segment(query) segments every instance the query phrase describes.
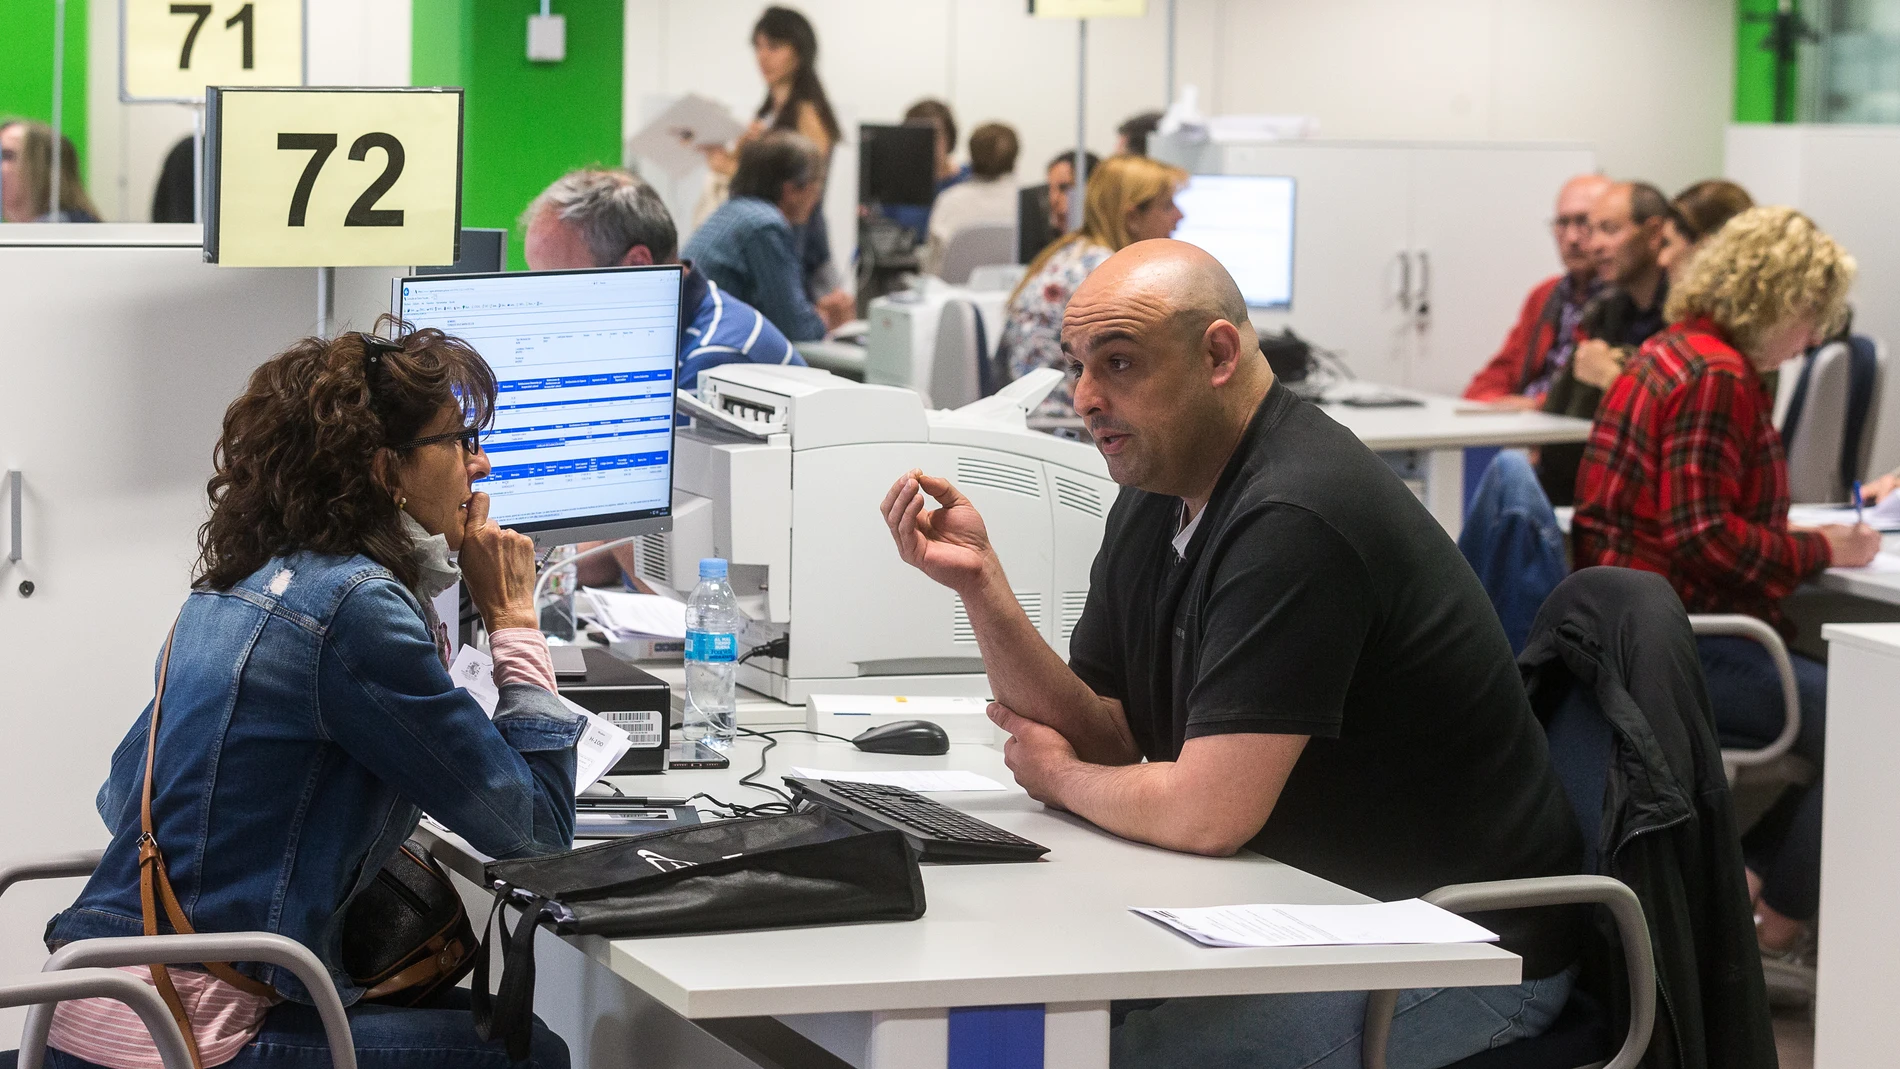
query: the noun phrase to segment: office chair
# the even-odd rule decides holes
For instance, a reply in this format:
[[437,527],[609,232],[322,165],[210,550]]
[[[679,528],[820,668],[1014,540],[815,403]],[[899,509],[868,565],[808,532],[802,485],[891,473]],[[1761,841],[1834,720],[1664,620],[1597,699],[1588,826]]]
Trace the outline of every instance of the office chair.
[[989,343],[981,314],[976,305],[968,300],[949,300],[942,308],[926,394],[932,407],[955,409],[994,392],[990,374]]
[[939,276],[952,285],[966,284],[973,268],[986,265],[1014,263],[1017,255],[1017,228],[1011,224],[984,224],[965,227],[954,232],[945,244]]
[[1886,346],[1877,340],[1860,334],[1819,346],[1803,360],[1781,428],[1786,452],[1791,500],[1798,503],[1838,503],[1850,498],[1852,484],[1865,477],[1878,429],[1887,362]]
[[[276,933],[246,932],[88,939],[71,942],[50,956],[41,973],[80,976],[102,996],[116,998],[130,989],[97,983],[95,974],[119,977],[148,993],[170,1034],[162,1036],[146,1006],[131,1003],[152,1030],[167,1069],[191,1069],[183,1037],[155,989],[116,969],[124,966],[185,964],[206,961],[258,961],[288,969],[309,991],[330,1045],[334,1069],[357,1069],[348,1016],[326,968],[307,947]],[[85,995],[56,993],[63,989],[57,983],[44,987],[30,987],[18,1001],[5,1002],[6,995],[0,991],[0,1005],[29,1005],[19,1052],[16,1069],[42,1069],[54,1001]],[[89,876],[96,868],[104,851],[95,849],[0,865],[0,896],[13,884],[30,880]],[[167,1044],[176,1041],[176,1049],[168,1053]]]

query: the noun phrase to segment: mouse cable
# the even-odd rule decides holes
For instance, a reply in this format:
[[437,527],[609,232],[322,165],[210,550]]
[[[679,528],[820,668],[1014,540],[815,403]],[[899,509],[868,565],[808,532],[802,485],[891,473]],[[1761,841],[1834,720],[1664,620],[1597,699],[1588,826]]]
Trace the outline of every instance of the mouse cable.
[[738,781],[740,785],[771,793],[788,804],[793,800],[789,794],[777,787],[755,781],[766,771],[768,760],[767,755],[777,744],[777,736],[783,734],[804,734],[850,743],[850,739],[838,735],[811,730],[786,728],[760,731],[738,726],[737,733],[765,739],[765,746],[761,749],[758,767]]

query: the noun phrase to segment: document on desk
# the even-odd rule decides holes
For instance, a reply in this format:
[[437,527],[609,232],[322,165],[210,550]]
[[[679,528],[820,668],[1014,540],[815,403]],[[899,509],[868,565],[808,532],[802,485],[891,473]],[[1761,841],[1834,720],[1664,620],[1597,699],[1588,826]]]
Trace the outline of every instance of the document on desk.
[[[1856,510],[1850,505],[1793,505],[1788,512],[1788,522],[1793,526],[1816,527],[1827,525],[1854,525],[1857,521]],[[1900,532],[1900,492],[1890,495],[1879,503],[1863,509],[1861,521],[1881,532]]]
[[1485,942],[1497,941],[1498,935],[1464,918],[1417,898],[1395,902],[1348,905],[1245,905],[1171,909],[1135,907],[1130,911],[1156,921],[1208,947],[1274,947]]
[[584,592],[592,607],[592,614],[602,627],[622,638],[645,637],[684,639],[686,632],[684,603],[663,596],[587,587]]
[[1003,784],[977,773],[959,770],[859,771],[829,770],[794,766],[792,770],[796,776],[809,779],[865,783],[903,788],[920,793],[1002,791],[1007,789]]
[[[576,763],[575,789],[577,795],[608,772],[631,747],[631,738],[626,731],[568,699],[557,695],[566,708],[584,718],[587,726],[576,745]],[[471,645],[463,645],[450,667],[450,675],[457,685],[468,691],[490,718],[494,717],[499,701],[499,692],[493,678],[493,660],[487,653]]]
[[1862,567],[1839,569],[1847,571],[1882,574],[1893,574],[1900,573],[1900,554],[1885,552],[1877,553],[1873,561]]

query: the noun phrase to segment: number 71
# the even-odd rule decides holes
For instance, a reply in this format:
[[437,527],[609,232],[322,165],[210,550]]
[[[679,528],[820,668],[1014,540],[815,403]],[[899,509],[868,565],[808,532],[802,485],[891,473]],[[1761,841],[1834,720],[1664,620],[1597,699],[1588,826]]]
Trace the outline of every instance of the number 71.
[[[195,20],[186,34],[181,49],[178,67],[181,71],[189,69],[193,50],[200,31],[212,13],[212,5],[207,3],[199,4],[174,3],[169,6],[170,15],[195,15]],[[254,68],[254,3],[245,3],[224,25],[227,30],[236,25],[242,25],[242,44],[241,65],[246,71]]]

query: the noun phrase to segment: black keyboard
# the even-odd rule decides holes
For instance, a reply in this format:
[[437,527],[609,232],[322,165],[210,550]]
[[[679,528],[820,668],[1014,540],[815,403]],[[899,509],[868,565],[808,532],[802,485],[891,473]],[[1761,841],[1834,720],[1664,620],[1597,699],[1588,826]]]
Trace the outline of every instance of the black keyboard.
[[872,830],[899,830],[919,851],[921,861],[1033,861],[1048,852],[1048,848],[904,788],[839,780],[816,780],[785,776],[784,781],[800,799],[823,805]]

